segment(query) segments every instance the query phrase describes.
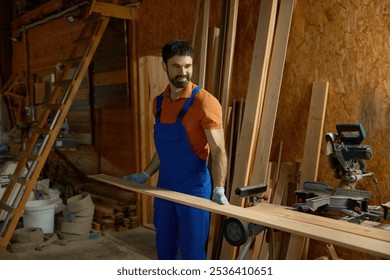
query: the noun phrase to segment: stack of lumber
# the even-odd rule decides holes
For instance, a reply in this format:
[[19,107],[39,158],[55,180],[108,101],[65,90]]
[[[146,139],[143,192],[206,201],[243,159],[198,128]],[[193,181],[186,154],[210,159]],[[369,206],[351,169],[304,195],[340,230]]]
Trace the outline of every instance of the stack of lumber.
[[80,191],[89,193],[95,205],[95,208],[93,222],[93,228],[96,230],[101,230],[103,231],[110,228],[120,231],[121,230],[125,230],[139,226],[139,219],[136,214],[136,208],[137,210],[136,202],[137,200],[134,192],[123,190],[114,186],[109,185],[96,182],[81,184]]

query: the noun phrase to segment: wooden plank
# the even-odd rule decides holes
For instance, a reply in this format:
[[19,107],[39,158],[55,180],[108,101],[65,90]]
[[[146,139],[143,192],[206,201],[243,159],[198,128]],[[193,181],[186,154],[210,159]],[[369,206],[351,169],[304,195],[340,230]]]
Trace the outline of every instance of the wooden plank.
[[[269,167],[269,160],[273,139],[274,126],[276,121],[277,112],[286,54],[294,6],[294,0],[284,0],[280,2],[278,14],[274,41],[270,63],[268,80],[265,91],[264,107],[261,119],[259,133],[256,146],[256,151],[251,181],[251,184],[254,184],[266,182],[267,171]],[[272,193],[273,204],[281,204],[281,198],[279,194]],[[255,238],[263,238],[262,245],[260,246],[266,245],[265,236],[260,235]],[[257,252],[257,247],[253,252],[252,258],[257,259],[259,255],[256,256]],[[266,254],[264,251],[266,247],[259,249],[263,255]],[[281,191],[281,189],[276,188],[276,192]]]
[[27,12],[13,20],[11,24],[12,31],[14,31],[20,27],[27,25],[32,22],[45,17],[58,11],[62,8],[63,2],[62,4],[62,0],[51,0],[30,11]]
[[324,137],[323,131],[327,100],[329,82],[314,82],[312,90],[312,95],[311,99],[308,124],[305,141],[305,146],[301,170],[300,188],[302,188],[303,183],[308,180],[311,181],[316,181],[317,179],[318,170],[322,140]]
[[205,77],[206,73],[207,57],[208,34],[209,23],[210,7],[210,0],[204,0],[203,15],[203,19],[202,24],[200,48],[199,61],[198,70],[197,68],[198,76],[198,85],[202,87],[205,87]]
[[[266,0],[261,2],[258,26],[251,69],[243,119],[238,145],[239,149],[237,149],[235,170],[233,180],[233,187],[231,193],[234,194],[236,187],[247,186],[250,167],[253,157],[254,145],[258,130],[259,118],[261,115],[261,109],[263,101],[269,62],[272,44],[275,22],[277,4],[277,0]],[[241,205],[241,201],[237,196],[233,195],[230,198],[230,203],[236,205]]]
[[220,41],[220,29],[216,27],[212,27],[214,28],[210,28],[208,42],[208,50],[207,55],[206,72],[207,74],[205,78],[205,88],[217,98],[217,82],[216,78],[218,75],[218,52]]
[[228,0],[229,2],[228,22],[226,30],[226,42],[224,48],[224,64],[222,78],[221,101],[223,116],[223,124],[225,131],[227,124],[227,113],[229,104],[230,84],[233,66],[234,54],[234,50],[236,35],[237,24],[238,10],[239,0]]
[[[288,232],[293,233],[297,236],[304,236],[328,243],[371,254],[379,257],[390,258],[390,232],[385,230],[356,225],[342,221],[336,220],[332,220],[333,227],[329,227],[328,224],[331,219],[323,217],[311,215],[281,208],[280,206],[265,204],[265,208],[259,207],[254,207],[244,208],[233,205],[220,205],[209,200],[152,186],[148,186],[129,181],[125,181],[121,179],[103,174],[99,174],[88,176],[92,179],[111,184],[125,189],[168,200],[227,216],[245,220],[246,221],[272,228]],[[315,224],[307,221],[307,220],[315,219]],[[304,216],[306,221],[301,221]],[[380,236],[380,239],[374,238]]]
[[95,2],[91,9],[92,12],[99,13],[105,16],[123,19],[128,20],[138,20],[140,16],[139,14],[139,10],[133,8],[106,3],[100,2]]
[[[315,82],[313,85],[311,101],[310,103],[309,118],[306,135],[304,154],[301,169],[301,176],[300,183],[301,187],[304,182],[308,180],[311,181],[316,181],[317,177],[321,145],[321,141],[323,137],[323,130],[327,101],[329,82]],[[301,236],[291,236],[289,245],[286,256],[286,259],[301,259],[308,247],[308,239]],[[306,242],[306,248],[304,251],[305,245]]]
[[[283,193],[285,192],[289,182],[291,175],[293,165],[290,163],[283,163],[280,168],[281,172],[280,171],[280,176],[277,176],[275,185],[272,189],[272,193],[268,202],[276,205],[280,205],[283,197]],[[277,259],[275,252],[276,251],[273,247],[276,238],[274,230],[270,230],[267,234],[272,237],[270,238],[273,242],[271,244],[267,244],[266,238],[267,238],[266,234],[259,234],[257,238],[262,238],[261,247],[257,253],[257,249],[253,250],[252,259],[259,259],[260,256],[262,256],[262,259],[267,259],[269,257],[272,259]],[[273,249],[272,253],[268,250],[271,248]]]
[[193,47],[195,47],[196,43],[197,31],[199,23],[200,5],[200,0],[197,0],[196,6],[196,10],[194,20],[193,31],[192,36],[192,40],[191,42]]
[[256,146],[256,151],[252,176],[251,180],[251,184],[262,183],[266,181],[266,176],[273,139],[274,128],[276,120],[279,99],[284,67],[290,29],[294,5],[294,0],[283,0],[281,2],[278,14],[275,36],[270,63],[269,74],[265,91],[264,107],[260,125],[259,134]]
[[[243,201],[238,196],[234,195],[236,188],[248,185],[248,180],[254,153],[255,143],[259,127],[259,121],[261,114],[269,62],[271,52],[274,30],[277,7],[277,0],[266,0],[261,2],[254,52],[252,62],[245,108],[240,136],[238,141],[235,164],[232,187],[230,197],[230,203],[234,205],[243,205]],[[237,253],[235,248],[233,247],[224,240],[221,252],[221,259],[234,259]]]
[[[155,152],[154,140],[154,118],[152,110],[153,102],[154,98],[162,92],[168,84],[169,81],[165,72],[162,67],[162,56],[144,56],[139,59],[139,74],[140,80],[139,84],[140,90],[140,96],[139,101],[140,113],[139,117],[140,121],[140,126],[144,129],[140,129],[141,145],[142,152],[141,157],[141,167],[144,167],[148,164]],[[144,225],[151,224],[153,219],[153,202],[150,196],[141,195],[141,213],[142,211],[141,224]],[[148,182],[153,185],[157,184],[157,173]]]

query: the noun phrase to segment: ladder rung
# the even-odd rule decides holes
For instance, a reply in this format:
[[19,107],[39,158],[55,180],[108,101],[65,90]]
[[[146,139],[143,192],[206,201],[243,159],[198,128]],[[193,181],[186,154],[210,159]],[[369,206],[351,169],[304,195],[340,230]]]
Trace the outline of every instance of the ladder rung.
[[49,128],[40,128],[35,127],[31,128],[32,133],[37,134],[41,134],[50,135],[52,134],[52,130]]
[[19,177],[15,175],[10,175],[10,180],[17,182],[23,185],[26,185],[28,182],[29,181],[25,178]]
[[40,158],[40,156],[38,155],[33,154],[29,154],[23,151],[21,151],[20,153],[19,151],[19,156],[22,157],[26,158],[30,160],[39,160]]
[[1,201],[0,202],[0,209],[2,209],[8,212],[9,213],[14,214],[15,208],[12,207],[7,204],[6,204]]

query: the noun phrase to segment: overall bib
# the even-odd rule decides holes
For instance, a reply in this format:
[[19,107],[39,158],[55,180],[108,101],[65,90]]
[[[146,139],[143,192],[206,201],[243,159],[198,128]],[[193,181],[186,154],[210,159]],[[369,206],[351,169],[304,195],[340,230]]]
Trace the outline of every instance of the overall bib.
[[[193,102],[196,94],[200,88],[196,87],[176,118],[176,122],[172,124],[162,124],[160,121],[162,95],[157,97],[156,110],[156,122],[154,128],[154,137],[156,149],[160,160],[160,166],[157,187],[205,198],[210,199],[211,195],[211,180],[206,160],[199,158],[192,149],[189,143],[185,129],[181,122],[183,117]],[[154,198],[154,222],[156,229],[156,244],[158,255],[158,259],[201,259],[206,259],[205,248],[208,237],[210,212],[180,204],[158,198]]]

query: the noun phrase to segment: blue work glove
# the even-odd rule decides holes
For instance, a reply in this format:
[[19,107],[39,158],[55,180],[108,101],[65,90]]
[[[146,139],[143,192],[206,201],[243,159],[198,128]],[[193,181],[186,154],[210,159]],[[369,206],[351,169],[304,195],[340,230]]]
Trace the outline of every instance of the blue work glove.
[[139,183],[143,184],[147,182],[149,180],[150,176],[144,171],[140,173],[129,174],[131,175],[123,176],[124,181],[125,180],[128,180]]
[[213,190],[212,201],[213,201],[219,204],[224,205],[229,204],[228,200],[225,195],[223,187],[215,187],[214,192]]

